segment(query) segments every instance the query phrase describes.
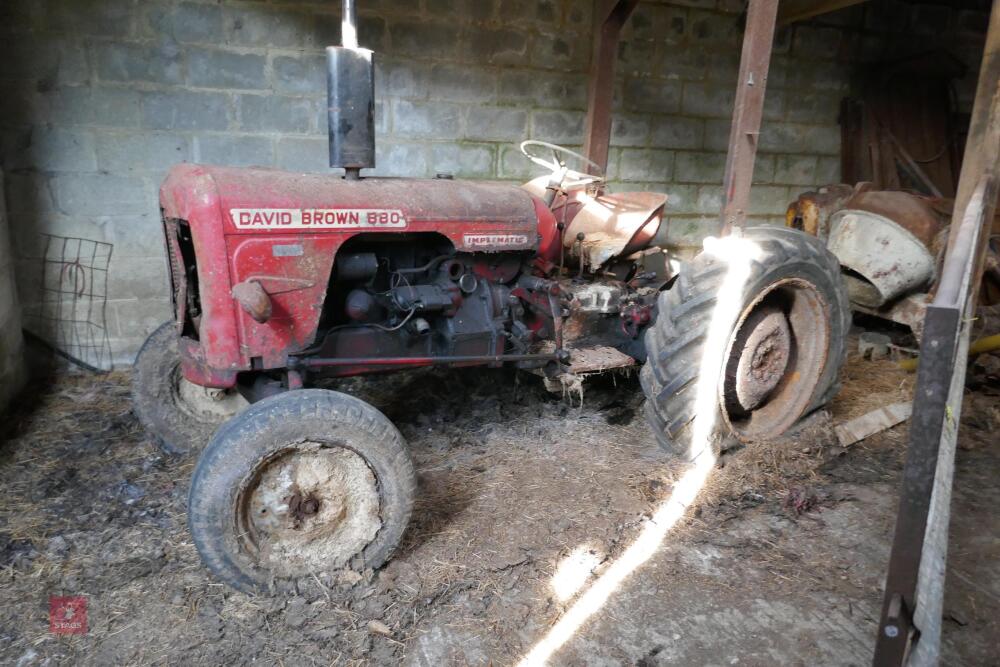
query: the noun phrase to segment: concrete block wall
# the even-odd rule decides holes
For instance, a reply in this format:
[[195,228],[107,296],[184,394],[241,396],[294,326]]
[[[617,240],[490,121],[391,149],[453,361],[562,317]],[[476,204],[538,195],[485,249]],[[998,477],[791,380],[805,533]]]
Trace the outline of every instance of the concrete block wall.
[[[24,385],[26,378],[26,372],[20,308],[14,278],[14,260],[9,232],[9,221],[7,216],[2,187],[0,188],[0,411],[4,410],[10,400]],[[3,184],[3,175],[0,171],[0,187]]]
[[[114,243],[108,291],[107,325],[115,360],[128,363],[146,335],[169,316],[167,281],[157,206],[157,186],[170,164],[187,161],[326,172],[323,46],[339,42],[339,3],[332,0],[5,0],[0,6],[3,66],[0,70],[0,141],[22,301],[29,315],[38,308],[39,232]],[[447,171],[459,177],[522,180],[536,173],[517,151],[516,143],[530,137],[578,148],[582,142],[592,25],[591,0],[360,0],[360,43],[377,51],[377,174],[423,177]],[[740,0],[643,1],[626,28],[620,51],[609,174],[613,189],[653,189],[670,194],[664,243],[695,244],[715,227],[742,30]],[[876,1],[781,31],[777,37],[751,215],[762,221],[775,221],[798,192],[839,178],[837,108],[858,63],[884,58],[915,41],[956,35],[971,55],[983,46],[980,14],[886,0]]]

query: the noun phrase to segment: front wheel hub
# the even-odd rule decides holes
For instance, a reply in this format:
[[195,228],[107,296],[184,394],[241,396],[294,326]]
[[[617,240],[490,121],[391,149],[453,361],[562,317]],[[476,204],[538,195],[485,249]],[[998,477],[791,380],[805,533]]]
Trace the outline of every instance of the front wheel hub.
[[363,458],[349,448],[306,442],[289,446],[258,466],[241,492],[237,508],[237,522],[243,536],[244,547],[259,564],[283,578],[342,567],[373,540],[381,527],[379,495],[375,476]]
[[220,389],[204,387],[193,383],[184,378],[178,369],[175,384],[175,400],[179,408],[192,417],[199,420],[222,421],[228,419],[247,407],[248,403],[235,389]]

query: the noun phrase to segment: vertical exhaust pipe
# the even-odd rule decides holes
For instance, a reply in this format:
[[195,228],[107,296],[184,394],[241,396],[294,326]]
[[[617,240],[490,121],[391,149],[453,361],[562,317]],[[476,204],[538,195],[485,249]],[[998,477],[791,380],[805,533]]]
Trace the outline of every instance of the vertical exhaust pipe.
[[330,168],[345,168],[345,179],[354,180],[359,179],[361,168],[375,168],[374,99],[374,62],[372,50],[358,48],[356,10],[355,0],[343,0],[341,46],[327,47],[328,120],[329,154]]
[[353,0],[343,0],[342,19],[341,46],[345,48],[358,49],[357,33],[356,4]]

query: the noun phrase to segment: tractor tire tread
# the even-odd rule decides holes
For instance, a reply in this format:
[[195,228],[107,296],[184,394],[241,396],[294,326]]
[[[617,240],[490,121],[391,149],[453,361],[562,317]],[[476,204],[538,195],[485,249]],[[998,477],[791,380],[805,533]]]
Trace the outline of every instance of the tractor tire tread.
[[374,407],[352,396],[324,389],[302,389],[273,396],[252,405],[218,430],[202,454],[192,478],[188,502],[189,529],[205,565],[216,577],[237,589],[251,593],[275,592],[294,584],[294,580],[277,580],[265,570],[255,566],[239,556],[232,514],[232,506],[241,483],[259,461],[275,453],[287,441],[342,437],[346,433],[353,435],[350,448],[363,457],[375,475],[380,493],[382,525],[373,541],[348,564],[355,569],[378,568],[390,558],[400,543],[411,515],[417,484],[414,466],[403,437],[385,416]]
[[[697,377],[711,318],[707,311],[713,306],[726,274],[726,266],[707,253],[703,253],[683,266],[673,288],[659,295],[657,320],[644,335],[649,356],[640,374],[640,383],[647,399],[645,413],[658,442],[669,454],[692,461],[700,452],[690,452],[690,426],[696,416],[694,408],[695,393],[693,384]],[[804,415],[831,401],[839,388],[837,377],[846,357],[846,335],[850,327],[851,312],[838,261],[818,240],[795,230],[774,227],[746,228],[744,236],[756,242],[761,251],[760,258],[750,261],[747,284],[752,285],[763,279],[777,267],[806,264],[818,267],[828,284],[825,291],[831,313],[830,351],[827,356],[826,366]],[[717,452],[726,435],[724,426],[717,426],[709,444]]]

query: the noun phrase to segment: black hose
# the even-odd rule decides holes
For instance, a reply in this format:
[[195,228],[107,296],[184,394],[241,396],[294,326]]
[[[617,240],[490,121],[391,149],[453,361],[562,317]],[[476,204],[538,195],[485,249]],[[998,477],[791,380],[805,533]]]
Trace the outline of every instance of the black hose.
[[98,374],[106,374],[111,372],[110,370],[102,369],[92,365],[60,349],[48,341],[27,329],[22,328],[22,332],[25,338],[41,345],[56,355],[85,370]]
[[420,267],[398,269],[392,272],[394,273],[405,274],[413,274],[428,271],[441,262],[454,256],[449,254],[436,257],[426,264]]

